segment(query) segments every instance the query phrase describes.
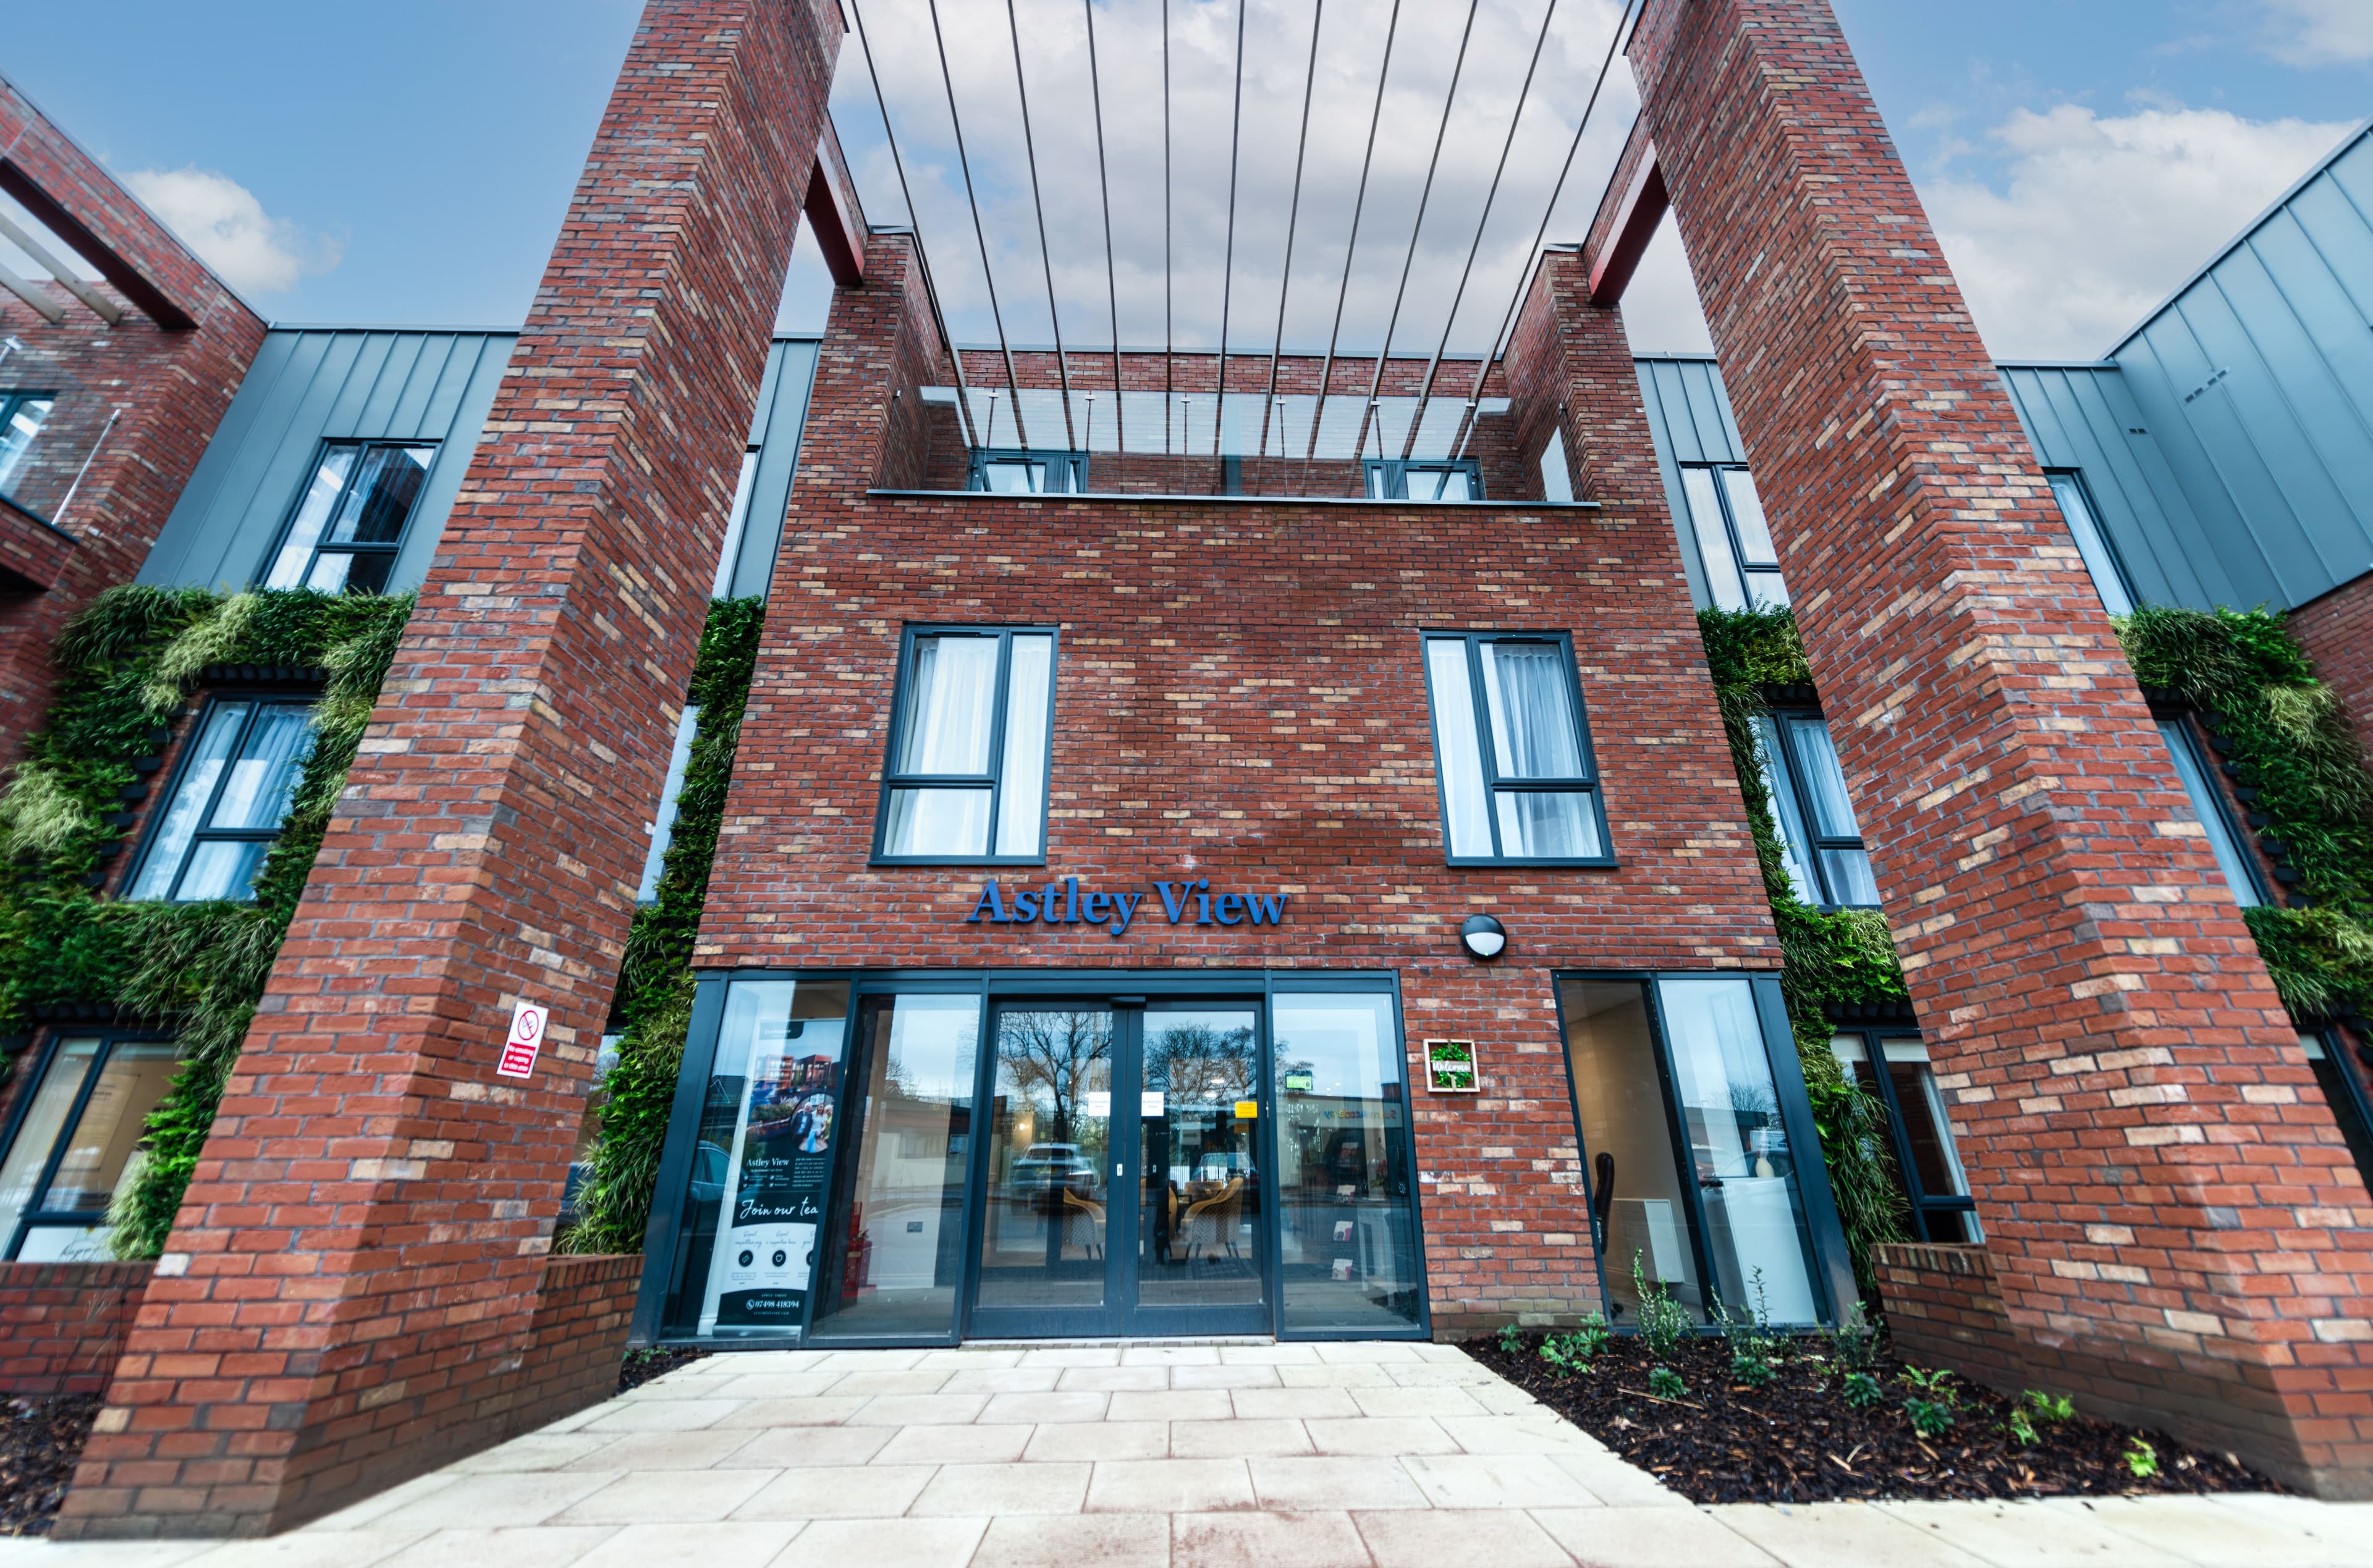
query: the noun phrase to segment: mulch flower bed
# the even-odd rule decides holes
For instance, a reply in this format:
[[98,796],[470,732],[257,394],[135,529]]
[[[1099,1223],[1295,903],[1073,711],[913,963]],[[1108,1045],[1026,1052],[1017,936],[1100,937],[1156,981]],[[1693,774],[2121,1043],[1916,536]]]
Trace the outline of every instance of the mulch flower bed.
[[0,1535],[35,1536],[47,1534],[102,1402],[97,1394],[0,1400]]
[[625,1353],[621,1365],[618,1391],[622,1394],[691,1362],[706,1358],[712,1353],[709,1350],[692,1346],[670,1345],[630,1349]]
[[[1876,1400],[1859,1409],[1848,1402],[1835,1343],[1824,1338],[1780,1338],[1770,1347],[1771,1381],[1756,1388],[1735,1377],[1732,1346],[1718,1337],[1684,1340],[1658,1363],[1637,1338],[1613,1338],[1577,1369],[1543,1359],[1539,1334],[1526,1334],[1510,1345],[1496,1338],[1469,1341],[1461,1348],[1693,1503],[1794,1503],[1885,1498],[1932,1500],[2285,1490],[2227,1456],[2194,1453],[2163,1434],[2048,1411],[1950,1376],[1926,1391],[1904,1377],[1925,1376],[1898,1360],[1880,1339],[1866,1354]],[[1659,1365],[1679,1376],[1682,1390],[1659,1378],[1663,1399],[1649,1390],[1650,1376]],[[2022,1443],[2006,1430],[2021,1411],[2035,1440]],[[1931,1424],[1925,1435],[1912,1424],[1915,1411]],[[1574,1360],[1561,1335],[1556,1348]]]

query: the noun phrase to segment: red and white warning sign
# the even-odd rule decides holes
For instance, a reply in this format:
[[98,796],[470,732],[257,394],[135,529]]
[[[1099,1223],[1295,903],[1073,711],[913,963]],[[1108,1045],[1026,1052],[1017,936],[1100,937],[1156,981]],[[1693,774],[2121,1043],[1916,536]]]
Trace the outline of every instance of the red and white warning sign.
[[499,1075],[525,1078],[532,1075],[547,1020],[547,1011],[544,1007],[521,999],[516,1005],[498,1066]]

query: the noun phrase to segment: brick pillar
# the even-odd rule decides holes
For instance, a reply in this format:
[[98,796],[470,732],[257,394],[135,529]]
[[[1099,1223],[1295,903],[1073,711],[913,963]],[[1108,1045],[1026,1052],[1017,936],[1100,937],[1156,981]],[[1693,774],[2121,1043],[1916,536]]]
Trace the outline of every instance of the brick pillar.
[[2041,1380],[2080,1393],[2098,1410],[2169,1428],[2333,1496],[2373,1493],[2373,1267],[2365,1229],[2373,1211],[2260,960],[2184,801],[2112,633],[1827,0],[1654,0],[1631,51],[1656,147],[1873,854],[1899,949],[1953,1106],[2006,1307]]
[[[841,33],[825,0],[650,0],[354,771],[59,1524],[59,1536],[252,1534],[281,1528],[507,1435],[523,1411],[519,1385],[564,1177],[680,704],[690,671]],[[550,1004],[552,1022],[532,1080],[495,1074],[511,1007],[520,996]]]

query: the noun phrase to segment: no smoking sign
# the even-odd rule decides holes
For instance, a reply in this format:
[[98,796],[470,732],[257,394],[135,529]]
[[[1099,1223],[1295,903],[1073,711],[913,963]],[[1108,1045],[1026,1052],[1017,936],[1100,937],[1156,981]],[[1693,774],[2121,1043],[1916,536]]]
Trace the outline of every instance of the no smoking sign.
[[516,1005],[498,1066],[499,1075],[524,1078],[532,1075],[547,1020],[547,1008],[521,999]]

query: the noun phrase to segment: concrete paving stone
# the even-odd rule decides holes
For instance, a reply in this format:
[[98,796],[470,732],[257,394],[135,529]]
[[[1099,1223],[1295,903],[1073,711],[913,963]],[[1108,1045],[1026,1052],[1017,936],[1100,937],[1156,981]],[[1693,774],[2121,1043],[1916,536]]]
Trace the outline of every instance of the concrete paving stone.
[[583,1430],[608,1433],[684,1431],[704,1429],[743,1409],[745,1401],[706,1398],[696,1400],[614,1402]]
[[1307,1365],[1281,1365],[1276,1368],[1281,1386],[1289,1388],[1394,1388],[1391,1366],[1374,1364],[1333,1365],[1315,1363]]
[[1588,1506],[1602,1501],[1549,1457],[1537,1454],[1503,1454],[1484,1456],[1462,1454],[1445,1456],[1408,1456],[1401,1463],[1435,1508],[1455,1509],[1557,1507]]
[[992,1398],[1050,1398],[1055,1396],[1007,1396],[919,1394],[878,1396],[871,1399],[847,1419],[850,1425],[906,1425],[967,1423],[978,1418]]
[[1315,1347],[1321,1362],[1331,1365],[1415,1365],[1422,1360],[1418,1343],[1373,1340],[1318,1343]]
[[1246,1460],[1261,1507],[1272,1510],[1355,1510],[1428,1507],[1428,1498],[1401,1464],[1391,1458],[1365,1457],[1263,1457]]
[[2267,1515],[2322,1534],[2337,1532],[2348,1539],[2373,1542],[2373,1501],[2351,1502],[2330,1502],[2287,1494],[2259,1493],[2214,1493],[2207,1499],[2221,1507],[2252,1515]]
[[1105,1418],[1112,1395],[1099,1391],[1056,1392],[1052,1393],[1019,1393],[990,1395],[977,1419],[984,1424],[1005,1423],[1047,1424],[1072,1422],[1100,1422]]
[[1053,1516],[992,1518],[969,1568],[1165,1568],[1170,1561],[1171,1517],[1163,1514]]
[[220,1550],[222,1543],[210,1540],[97,1542],[58,1545],[42,1537],[0,1537],[0,1568],[61,1568],[67,1563],[92,1568],[173,1568],[205,1552]]
[[1684,1496],[1663,1484],[1655,1476],[1610,1453],[1580,1448],[1550,1452],[1548,1457],[1591,1494],[1611,1505],[1632,1507],[1693,1507]]
[[310,1531],[344,1531],[356,1529],[405,1504],[444,1490],[458,1482],[464,1473],[451,1467],[412,1478],[376,1495],[362,1499],[299,1527]]
[[719,1368],[715,1357],[695,1365],[705,1374],[697,1376],[682,1376],[683,1369],[646,1382],[617,1397],[628,1402],[722,1397],[747,1397],[723,1394],[725,1385],[737,1380],[739,1374]]
[[1369,1418],[1358,1417],[1347,1419],[1312,1419],[1303,1423],[1317,1453],[1349,1456],[1396,1456],[1458,1453],[1462,1446],[1443,1427],[1431,1420],[1416,1417]]
[[1227,1358],[1228,1351],[1234,1348],[1210,1344],[1141,1344],[1123,1347],[1120,1365],[1124,1367],[1197,1365],[1219,1365]]
[[[1698,1509],[1612,1507],[1531,1511],[1531,1516],[1586,1568],[1776,1568],[1778,1560]],[[1851,1568],[1853,1560],[1846,1559],[1832,1568]]]
[[1180,1458],[1247,1457],[1255,1455],[1309,1454],[1315,1450],[1300,1420],[1237,1419],[1225,1421],[1172,1423],[1170,1426],[1170,1454]]
[[1203,1513],[1255,1507],[1256,1497],[1245,1460],[1241,1458],[1158,1459],[1096,1461],[1084,1506],[1091,1512],[1143,1513]]
[[1479,1414],[1448,1414],[1437,1418],[1440,1425],[1466,1452],[1480,1454],[1537,1453],[1584,1451],[1604,1454],[1608,1451],[1579,1429],[1555,1417],[1546,1420],[1519,1416]]
[[622,1478],[623,1471],[542,1471],[461,1476],[447,1485],[386,1511],[371,1523],[378,1527],[429,1530],[459,1527],[537,1525]]
[[577,1431],[613,1407],[606,1401],[556,1419],[536,1430],[545,1434],[559,1434]]
[[1182,1514],[1172,1518],[1171,1568],[1371,1568],[1374,1560],[1347,1512]]
[[430,1532],[415,1529],[394,1529],[375,1526],[361,1530],[333,1532],[290,1532],[275,1538],[230,1542],[189,1561],[219,1568],[369,1568],[424,1539]]
[[[732,1454],[749,1444],[755,1434],[752,1430],[736,1428],[684,1432],[631,1433],[616,1436],[590,1454],[558,1469],[639,1471],[704,1470],[723,1465]],[[746,1462],[735,1461],[732,1468],[750,1468]]]
[[1019,1365],[1025,1366],[1051,1366],[1061,1368],[1093,1366],[1117,1366],[1121,1365],[1121,1346],[1061,1346],[1026,1350]]
[[[1064,1423],[1038,1427],[1032,1431],[1022,1457],[1027,1462],[1066,1462],[1076,1460],[1159,1459],[1168,1455],[1168,1423],[1157,1421],[1113,1421],[1097,1423]],[[1017,1426],[977,1429],[1017,1433],[1025,1429]]]
[[764,1520],[895,1517],[910,1506],[935,1472],[933,1466],[872,1466],[791,1469],[766,1483],[735,1511],[734,1518]]
[[1093,1467],[1088,1462],[1049,1463],[1013,1463],[949,1464],[941,1466],[908,1510],[911,1516],[983,1516],[1078,1514],[1082,1508]]
[[1228,1389],[1174,1389],[1163,1392],[1119,1392],[1111,1396],[1106,1420],[1112,1423],[1150,1421],[1232,1420],[1235,1412]]
[[1424,1416],[1433,1418],[1486,1413],[1486,1406],[1476,1396],[1490,1390],[1451,1388],[1354,1388],[1348,1390],[1360,1414],[1371,1416]]
[[1156,1391],[1169,1388],[1169,1368],[1162,1365],[1125,1365],[1114,1367],[1080,1367],[1058,1369],[1058,1388],[1062,1391]]
[[1021,1459],[1035,1428],[1023,1424],[971,1424],[909,1427],[896,1431],[874,1457],[876,1462],[905,1464],[981,1464],[1011,1463]]
[[1233,1413],[1240,1420],[1272,1419],[1351,1419],[1363,1413],[1354,1401],[1351,1390],[1326,1388],[1255,1388],[1231,1390]]
[[1288,1342],[1284,1343],[1234,1344],[1217,1346],[1217,1361],[1222,1365],[1294,1366],[1322,1365],[1315,1344]]
[[1462,1363],[1480,1365],[1459,1345],[1430,1342],[1419,1342],[1414,1345],[1420,1362],[1446,1364]]
[[996,1366],[952,1373],[941,1391],[947,1393],[1052,1393],[1068,1369],[1050,1367]]
[[1278,1367],[1267,1365],[1181,1365],[1171,1368],[1171,1388],[1175,1390],[1205,1390],[1281,1386]]
[[721,1522],[780,1472],[773,1469],[649,1469],[630,1473],[553,1516],[553,1522],[563,1524],[616,1524]]
[[929,1351],[916,1364],[918,1369],[942,1368],[952,1371],[966,1371],[1019,1367],[1025,1351],[1018,1348],[1001,1349],[976,1349],[969,1347],[953,1347]]
[[1352,1518],[1380,1568],[1572,1568],[1569,1554],[1538,1525],[1520,1510],[1454,1511],[1437,1509],[1355,1513]]
[[835,1353],[827,1349],[812,1350],[735,1351],[731,1353],[731,1364],[736,1370],[746,1374],[806,1372],[817,1369]]
[[780,1390],[786,1394],[828,1394],[836,1397],[931,1394],[942,1391],[953,1374],[944,1369],[918,1369],[907,1370],[854,1371],[838,1376],[828,1387]]
[[[913,1374],[841,1374],[826,1370],[791,1373],[756,1373],[727,1379],[715,1390],[719,1397],[741,1400],[811,1397],[837,1392],[851,1394],[908,1390],[837,1388],[850,1377],[870,1376],[909,1376]],[[931,1391],[929,1388],[911,1391]]]
[[1469,1360],[1455,1364],[1425,1363],[1410,1365],[1386,1365],[1386,1370],[1394,1385],[1410,1388],[1431,1388],[1488,1385],[1501,1382],[1496,1374]]
[[1759,1504],[1713,1505],[1699,1510],[1794,1568],[1981,1568],[1984,1562],[1921,1529],[1864,1503],[1838,1503],[1784,1506]]
[[836,1425],[847,1422],[871,1401],[866,1397],[822,1397],[746,1400],[714,1423],[718,1429],[769,1429],[799,1425]]
[[1493,1414],[1539,1413],[1546,1409],[1537,1399],[1510,1384],[1497,1379],[1490,1383],[1455,1390],[1476,1400],[1482,1409]]
[[768,1568],[850,1568],[850,1564],[879,1564],[885,1568],[961,1568],[976,1552],[988,1524],[987,1519],[895,1518],[820,1519],[802,1528],[772,1562]]
[[2040,1502],[1992,1503],[1944,1503],[1908,1501],[1879,1501],[1875,1507],[1914,1527],[1933,1532],[1954,1546],[1998,1568],[2055,1568],[2060,1564],[2113,1563],[2139,1568],[2189,1568],[2192,1559],[2156,1550],[2076,1513],[2053,1509]]
[[433,1532],[380,1563],[377,1568],[454,1568],[460,1564],[500,1564],[502,1568],[568,1568],[618,1531],[614,1527],[540,1526],[519,1528],[455,1528]]
[[538,1432],[514,1439],[457,1461],[446,1468],[457,1473],[491,1473],[562,1469],[623,1439],[612,1434],[550,1434]]
[[2044,1507],[2098,1524],[2137,1543],[2195,1562],[2215,1564],[2215,1568],[2323,1568],[2327,1564],[2373,1563],[2373,1535],[2360,1528],[2365,1516],[2352,1509],[2320,1528],[2269,1509],[2244,1509],[2223,1505],[2207,1497],[2163,1496],[2141,1498],[2053,1499]]
[[899,1429],[854,1427],[836,1425],[805,1425],[773,1428],[747,1434],[748,1442],[730,1457],[731,1468],[821,1468],[859,1466],[876,1458],[887,1446],[912,1432],[970,1431],[966,1427]]
[[850,1349],[824,1352],[810,1370],[828,1370],[839,1372],[910,1370],[916,1368],[926,1355],[934,1353],[913,1349]]
[[[579,1559],[576,1568],[766,1568],[802,1527],[802,1522],[769,1520],[633,1525],[621,1529]],[[497,1557],[468,1560],[473,1568],[513,1568],[510,1563]]]

